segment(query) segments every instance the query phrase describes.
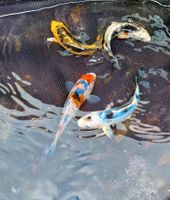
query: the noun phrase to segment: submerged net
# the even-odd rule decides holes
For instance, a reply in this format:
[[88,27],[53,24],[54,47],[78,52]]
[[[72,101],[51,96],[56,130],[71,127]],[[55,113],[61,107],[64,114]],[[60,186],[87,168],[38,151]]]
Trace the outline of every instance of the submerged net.
[[[5,199],[65,199],[69,200],[88,199],[110,199],[143,200],[158,199],[163,200],[168,194],[169,178],[167,174],[169,167],[169,155],[168,145],[161,146],[161,143],[168,143],[170,134],[169,102],[170,96],[170,9],[167,1],[91,1],[87,2],[51,1],[0,1],[0,101],[1,139],[2,143],[0,147],[2,160],[5,164],[0,169],[0,173],[6,185],[10,184],[10,179],[14,180],[10,186],[10,190],[0,183],[0,198]],[[141,99],[150,102],[144,106],[144,112],[139,113],[130,125],[128,132],[122,134],[118,132],[114,144],[108,143],[106,139],[95,141],[80,141],[73,137],[73,127],[77,126],[74,121],[66,135],[62,145],[53,163],[49,164],[38,154],[54,135],[62,106],[68,93],[66,89],[66,81],[76,82],[81,75],[88,72],[94,72],[99,76],[109,75],[105,79],[97,80],[93,93],[100,97],[101,101],[95,105],[86,103],[80,108],[83,112],[104,109],[106,105],[112,101],[118,106],[130,98],[134,91],[132,79],[137,70],[144,67],[145,74],[140,82],[140,86],[143,94]],[[70,54],[58,45],[47,43],[47,38],[52,37],[50,26],[51,19],[64,22],[71,32],[80,37],[83,42],[91,43],[95,41],[97,34],[105,30],[111,21],[132,21],[143,24],[152,36],[151,42],[147,44],[138,41],[112,40],[112,51],[119,59],[119,66],[117,70],[101,50],[90,56],[79,57]],[[30,171],[26,175],[19,168],[25,168],[31,158]],[[8,162],[15,163],[18,159],[22,160],[12,168],[6,166]],[[84,182],[90,184],[83,189],[77,187]],[[63,175],[62,166],[68,165]],[[51,171],[44,175],[47,166]],[[72,167],[68,164],[74,156]],[[19,174],[23,178],[17,179],[15,174]],[[139,152],[139,146],[144,147]],[[31,192],[28,196],[28,187]],[[28,158],[23,157],[28,153]],[[134,140],[128,140],[129,136]],[[118,159],[118,165],[114,161]],[[56,165],[59,167],[56,173]],[[86,178],[81,174],[87,174]],[[100,153],[101,145],[103,151]],[[37,177],[33,178],[35,172]],[[101,163],[96,163],[98,159]]]

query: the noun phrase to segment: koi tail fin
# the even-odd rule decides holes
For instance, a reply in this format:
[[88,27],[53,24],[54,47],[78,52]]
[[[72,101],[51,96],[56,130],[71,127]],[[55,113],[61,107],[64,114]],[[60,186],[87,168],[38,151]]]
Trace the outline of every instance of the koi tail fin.
[[52,155],[53,155],[56,149],[57,144],[57,140],[56,137],[48,147],[47,146],[43,153],[45,156]]
[[103,36],[104,35],[99,34],[96,38],[96,42],[94,44],[98,47],[96,48],[100,49],[102,48]]

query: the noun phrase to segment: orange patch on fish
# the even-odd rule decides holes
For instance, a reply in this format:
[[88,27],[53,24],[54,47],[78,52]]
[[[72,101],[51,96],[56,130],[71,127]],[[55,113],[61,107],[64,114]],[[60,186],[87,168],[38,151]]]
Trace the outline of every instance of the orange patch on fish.
[[79,95],[78,98],[74,97],[73,96],[73,101],[77,108],[81,108],[80,107],[84,101],[85,100],[84,95]]
[[117,37],[120,39],[128,39],[129,38],[129,34],[125,32],[120,32],[122,33],[119,33]]
[[88,83],[92,83],[93,82],[95,78],[94,75],[90,74],[84,74],[86,75],[82,75],[81,78],[82,79],[88,81]]

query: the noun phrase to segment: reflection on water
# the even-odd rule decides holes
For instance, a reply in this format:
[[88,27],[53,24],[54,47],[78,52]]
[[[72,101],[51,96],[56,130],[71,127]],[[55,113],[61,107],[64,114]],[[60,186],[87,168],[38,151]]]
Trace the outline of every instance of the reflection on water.
[[[16,86],[16,90],[12,85],[8,83],[6,85],[2,84],[2,82],[0,86],[4,95],[10,94],[10,97],[16,105],[15,107],[19,107],[22,108],[22,111],[15,109],[11,109],[7,108],[2,105],[0,105],[0,118],[2,122],[2,130],[13,133],[14,132],[24,132],[28,128],[36,128],[46,132],[49,133],[53,132],[53,124],[56,124],[57,119],[56,118],[57,112],[60,113],[59,111],[60,109],[52,105],[50,105],[43,103],[39,100],[33,97],[22,88],[19,83],[21,83],[28,86],[32,84],[31,83],[27,81],[23,80],[17,75],[13,72],[12,73],[13,77],[19,82],[17,82],[12,83]],[[10,128],[7,127],[10,127],[11,131],[6,131]]]
[[[34,200],[38,199],[43,200],[113,200],[117,199],[126,200],[162,200],[163,196],[168,196],[170,155],[169,151],[170,131],[169,105],[170,93],[170,76],[169,71],[170,39],[168,15],[166,8],[141,4],[127,4],[108,2],[91,2],[93,3],[70,4],[36,12],[0,18],[1,29],[0,34],[0,115],[0,158],[1,162],[0,169],[0,199],[8,200]],[[98,139],[84,140],[78,139],[76,133],[72,130],[77,129],[76,120],[72,120],[66,131],[62,136],[54,157],[44,157],[42,153],[44,149],[54,137],[61,110],[67,94],[65,86],[65,81],[76,81],[81,74],[93,71],[104,79],[97,79],[93,93],[101,97],[102,101],[94,106],[85,103],[80,114],[86,113],[92,110],[104,109],[106,105],[112,101],[117,105],[123,104],[133,95],[132,77],[140,67],[144,67],[144,73],[140,83],[143,105],[134,115],[132,120],[128,120],[125,124],[128,130],[123,132],[117,131],[112,141],[105,137]],[[47,46],[46,39],[51,36],[49,22],[54,19],[63,21],[77,35],[83,37],[83,41],[94,40],[97,34],[97,30],[113,20],[137,21],[145,25],[151,34],[152,40],[149,44],[132,41],[113,41],[113,51],[117,56],[121,70],[116,70],[100,51],[91,57],[83,57],[66,56],[66,52],[56,44]]]
[[[0,83],[0,87],[2,94],[6,95],[10,93],[10,97],[13,101],[17,108],[20,106],[21,110],[14,109],[10,109],[0,104],[0,109],[1,129],[2,129],[0,137],[2,139],[7,139],[13,132],[21,134],[27,130],[31,129],[35,129],[40,130],[45,133],[54,133],[56,130],[55,123],[56,125],[60,116],[61,109],[53,105],[46,104],[35,98],[25,91],[20,84],[28,86],[32,84],[26,80],[22,80],[16,73],[12,72],[11,75],[15,80],[13,84],[16,86],[16,90],[10,83],[5,84]],[[128,128],[134,133],[130,135],[136,139],[135,133],[139,140],[146,139],[147,136],[149,141],[159,140],[161,143],[161,138],[163,139],[166,135],[167,142],[169,142],[168,137],[170,136],[170,132],[161,132],[161,130],[158,126],[142,123],[141,120],[136,118],[136,115],[140,114],[145,115],[147,111],[143,108],[145,104],[149,104],[149,101],[141,101],[141,105],[134,114],[129,123]],[[155,70],[152,68],[148,71],[151,71],[155,75],[160,70]],[[163,76],[164,77],[167,81],[167,76]],[[121,100],[122,105],[124,100]],[[159,75],[162,77],[162,73]],[[166,74],[165,71],[162,72]],[[82,113],[85,114],[87,113]]]
[[[56,125],[59,119],[61,109],[53,105],[46,104],[35,98],[25,90],[22,88],[25,86],[31,86],[30,82],[23,80],[16,74],[13,71],[8,79],[14,78],[14,82],[6,85],[1,83],[1,87],[3,90],[2,94],[5,95],[10,94],[10,97],[17,106],[16,108],[21,107],[22,111],[15,109],[10,109],[2,105],[0,107],[1,131],[0,138],[2,142],[6,145],[2,148],[10,148],[9,144],[3,142],[13,136],[18,137],[17,134],[21,135],[21,137],[27,136],[33,132],[40,135],[33,138],[28,137],[31,144],[37,146],[37,152],[41,152],[44,147],[40,144],[39,140],[44,134],[45,138],[50,133],[52,137],[56,130]],[[144,159],[138,156],[133,157],[129,162],[129,167],[125,168],[124,174],[117,178],[112,183],[107,180],[107,187],[111,187],[111,191],[116,195],[122,194],[121,199],[128,199],[146,199],[155,200],[158,196],[155,183],[151,178]],[[147,114],[147,111],[143,107],[150,102],[143,102],[144,105],[138,112],[130,123],[129,128],[133,132],[129,134],[123,134],[123,135],[140,141],[163,142],[165,138],[167,143],[169,140],[170,133],[163,133],[159,127],[148,124],[142,123],[140,119],[136,119],[138,114]],[[79,153],[79,148],[75,148],[75,155],[74,159],[81,163],[79,167],[71,163],[68,165],[68,169],[74,169],[77,176],[83,175],[92,176],[94,182],[99,181],[95,175],[94,177],[95,170],[90,167],[91,161],[96,160],[103,161],[113,153],[109,150],[108,154],[101,153],[92,155],[90,151],[86,153]],[[55,185],[48,179],[35,183],[36,187],[31,187],[31,199],[39,199],[43,200],[51,198],[51,196],[59,196],[59,192]],[[98,199],[91,196],[91,192],[85,189],[85,190],[79,193],[80,197],[72,195],[72,197],[66,196],[62,199],[81,199],[88,196],[93,199]],[[32,164],[31,170],[33,174],[46,163],[45,158],[38,158],[37,162]],[[66,142],[62,140],[61,151],[68,156],[67,150],[70,149],[70,145],[64,144]],[[13,184],[11,188],[12,193],[18,194],[22,191]],[[72,187],[80,187],[78,182],[73,179],[70,183]],[[27,145],[23,144],[15,148],[19,151]],[[71,158],[68,157],[64,162],[68,163]],[[89,144],[90,141],[87,143],[83,140],[85,146]],[[124,153],[127,157],[127,151],[125,148]],[[101,145],[106,146],[102,141]],[[67,132],[65,137],[69,137]],[[119,132],[118,136],[115,137],[121,137]],[[58,160],[59,155],[56,155]],[[75,128],[75,122],[73,126]],[[73,135],[70,135],[75,139]],[[116,138],[115,141],[119,141]],[[47,146],[47,143],[43,144]],[[53,168],[51,165],[49,168]],[[102,187],[104,186],[100,185],[98,186]],[[71,131],[71,126],[69,131]],[[64,159],[60,157],[61,160]],[[59,171],[61,170],[57,167]],[[123,188],[123,195],[122,191]]]

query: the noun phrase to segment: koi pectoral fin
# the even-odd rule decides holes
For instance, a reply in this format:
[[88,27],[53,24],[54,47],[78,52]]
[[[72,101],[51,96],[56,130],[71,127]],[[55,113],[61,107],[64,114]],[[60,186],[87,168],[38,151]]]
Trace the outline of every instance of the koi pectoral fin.
[[81,41],[81,36],[77,36],[73,34],[71,36],[75,39]]
[[125,32],[120,32],[117,36],[118,39],[128,39],[129,38],[129,34]]
[[66,85],[66,88],[68,92],[70,92],[74,85],[75,84],[71,81],[67,81],[65,85]]
[[87,99],[88,103],[92,104],[100,102],[100,98],[98,96],[94,95],[90,95]]
[[116,124],[116,128],[122,131],[127,131],[127,129],[125,125],[126,124],[120,123],[118,124]]
[[111,139],[112,139],[114,135],[114,131],[111,127],[110,125],[104,125],[102,128],[104,134]]
[[53,37],[49,37],[51,38],[47,38],[47,42],[56,43],[57,43],[57,40]]
[[69,43],[65,41],[63,41],[64,44],[71,47],[76,48],[83,51],[84,50],[86,50],[84,48],[77,44],[78,45],[70,43]]

